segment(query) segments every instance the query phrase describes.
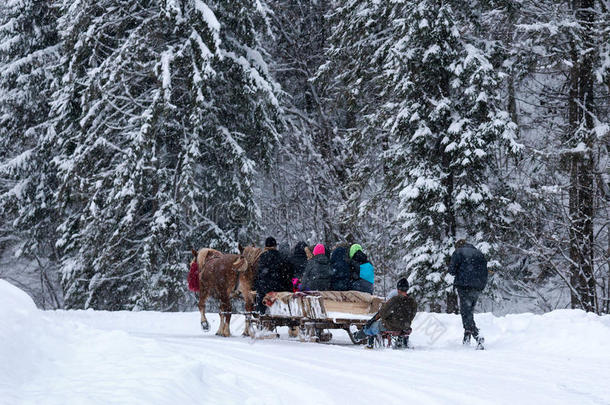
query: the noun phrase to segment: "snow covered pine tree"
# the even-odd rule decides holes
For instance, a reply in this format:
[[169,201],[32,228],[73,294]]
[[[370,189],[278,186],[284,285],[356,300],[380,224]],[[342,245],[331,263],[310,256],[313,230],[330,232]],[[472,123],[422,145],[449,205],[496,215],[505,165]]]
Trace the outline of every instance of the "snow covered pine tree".
[[[49,157],[43,140],[49,129],[48,120],[54,74],[53,69],[59,59],[60,51],[56,27],[57,11],[52,2],[35,0],[10,0],[0,3],[0,255],[9,251],[16,262],[23,259],[35,264],[41,291],[36,301],[40,306],[56,308],[61,306],[61,294],[57,293],[56,271],[58,262],[55,252],[55,240],[57,221],[56,208],[53,203],[54,180]],[[25,272],[21,272],[16,278],[25,277]]]
[[252,178],[257,163],[265,163],[278,139],[278,105],[275,94],[278,90],[269,77],[259,43],[261,29],[265,29],[264,8],[261,1],[155,1],[135,2],[124,0],[87,1],[76,3],[67,0],[62,3],[60,26],[65,52],[62,62],[62,83],[54,97],[53,117],[57,133],[54,163],[58,171],[60,187],[56,197],[62,204],[61,236],[56,245],[61,249],[66,305],[73,308],[177,310],[186,302],[186,247],[205,245],[226,250],[235,247],[238,233],[255,231],[258,210],[252,199]]
[[[384,180],[388,197],[398,199],[398,222],[402,230],[394,241],[406,254],[403,259],[409,271],[413,292],[433,310],[440,310],[447,293],[451,291],[451,276],[442,277],[458,232],[468,233],[486,254],[494,251],[494,224],[501,220],[502,199],[490,189],[489,177],[493,170],[493,153],[496,148],[516,151],[519,147],[514,138],[515,127],[499,100],[500,75],[490,62],[485,49],[475,35],[477,26],[461,2],[407,1],[384,3],[365,1],[351,1],[349,17],[357,21],[353,24],[345,22],[346,30],[336,32],[335,41],[343,35],[352,37],[342,42],[358,44],[357,69],[368,71],[373,77],[369,90],[381,99],[364,110],[368,119],[380,128],[375,136],[367,136],[371,149],[384,145]],[[357,91],[362,81],[354,75],[352,84]]]

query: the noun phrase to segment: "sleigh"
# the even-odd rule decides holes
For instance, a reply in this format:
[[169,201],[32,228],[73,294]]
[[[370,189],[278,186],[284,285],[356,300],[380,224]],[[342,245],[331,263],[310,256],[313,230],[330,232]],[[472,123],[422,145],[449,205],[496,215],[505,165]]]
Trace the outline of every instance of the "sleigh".
[[324,342],[330,341],[332,335],[328,330],[337,329],[345,330],[354,344],[362,343],[354,339],[353,331],[362,327],[381,307],[384,302],[382,298],[358,291],[291,292],[273,292],[266,295],[264,301],[268,308],[264,315],[252,314],[245,314],[250,319],[253,330],[251,335],[258,338],[265,337],[276,337],[276,327],[288,326],[292,336],[297,336],[301,341]]

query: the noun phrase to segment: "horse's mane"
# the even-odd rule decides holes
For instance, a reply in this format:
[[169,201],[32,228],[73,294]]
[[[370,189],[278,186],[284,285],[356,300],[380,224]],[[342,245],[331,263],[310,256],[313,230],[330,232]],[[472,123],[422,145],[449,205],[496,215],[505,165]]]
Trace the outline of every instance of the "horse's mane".
[[263,249],[257,247],[251,246],[246,246],[243,251],[243,255],[251,266],[255,266],[258,261],[260,257],[263,252]]
[[244,256],[241,255],[237,257],[237,258],[232,264],[233,268],[239,272],[243,272],[247,270],[249,265],[249,264],[247,260]]

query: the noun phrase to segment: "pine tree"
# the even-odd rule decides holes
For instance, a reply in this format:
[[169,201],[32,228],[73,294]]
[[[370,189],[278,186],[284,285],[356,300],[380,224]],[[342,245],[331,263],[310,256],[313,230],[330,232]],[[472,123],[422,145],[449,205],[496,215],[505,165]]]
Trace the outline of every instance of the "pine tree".
[[338,211],[343,228],[348,229],[352,238],[363,245],[376,270],[375,289],[380,293],[385,293],[394,286],[396,279],[407,275],[404,265],[400,260],[405,248],[396,242],[401,230],[395,221],[398,210],[397,197],[388,191],[384,183],[389,171],[383,156],[388,147],[388,130],[379,124],[383,119],[383,106],[391,97],[386,90],[386,75],[381,67],[390,43],[395,39],[391,35],[393,19],[392,8],[386,4],[367,1],[353,0],[344,3],[329,15],[333,28],[327,52],[329,60],[319,69],[318,78],[329,83],[329,101],[332,109],[345,111],[343,125],[347,129],[345,142],[348,152],[346,159],[346,168],[349,172],[344,185],[344,198]]
[[63,81],[55,95],[54,118],[58,136],[56,164],[61,185],[56,199],[63,203],[62,238],[57,242],[63,253],[63,281],[68,306],[112,309],[129,308],[178,309],[185,301],[185,267],[191,247],[210,246],[227,251],[235,247],[238,234],[254,232],[258,207],[253,203],[251,187],[255,168],[267,164],[277,137],[277,88],[270,79],[259,43],[259,29],[265,29],[265,17],[260,2],[176,2],[107,0],[102,2],[63,3],[60,25],[66,49],[62,63]]
[[2,196],[0,200],[3,214],[7,216],[7,223],[12,223],[15,216],[20,218],[4,232],[11,234],[24,227],[34,227],[41,232],[29,232],[31,237],[44,239],[44,235],[50,228],[36,226],[37,221],[45,222],[43,211],[37,212],[35,207],[41,208],[44,203],[36,200],[41,193],[33,179],[18,180],[35,171],[35,166],[44,162],[31,162],[39,147],[38,138],[46,129],[45,125],[49,109],[49,99],[52,74],[51,67],[58,57],[58,49],[56,29],[54,25],[55,11],[49,2],[35,1],[15,1],[0,5],[0,106],[0,158],[3,162],[1,167],[2,179]]
[[[496,149],[519,148],[514,141],[514,127],[499,101],[500,76],[492,65],[486,51],[477,40],[475,20],[456,3],[432,1],[385,4],[362,1],[350,3],[350,20],[343,24],[353,28],[347,31],[351,36],[337,42],[359,52],[347,78],[352,84],[352,92],[366,99],[368,95],[377,94],[377,103],[363,107],[362,112],[370,124],[367,145],[376,152],[382,151],[381,172],[385,186],[386,201],[396,201],[399,212],[393,225],[401,230],[390,243],[406,252],[403,258],[409,272],[413,290],[434,309],[439,309],[441,301],[449,290],[451,278],[442,276],[458,233],[470,235],[473,242],[479,242],[484,253],[492,252],[495,241],[494,227],[502,204],[488,184],[494,169],[493,159]],[[367,71],[371,79],[368,84],[362,84]],[[337,28],[339,38],[343,29]]]
[[57,261],[54,244],[56,221],[56,211],[52,204],[52,185],[54,181],[52,173],[42,170],[49,167],[49,160],[45,158],[44,147],[40,140],[49,129],[47,121],[50,104],[51,88],[54,76],[53,67],[59,57],[59,49],[56,26],[57,11],[53,2],[24,0],[6,2],[0,5],[0,224],[0,253],[5,249],[11,249],[16,258],[25,258],[37,264],[41,282],[43,306],[47,298],[51,299],[50,306],[56,308],[61,306],[61,296],[56,290],[55,272]]
[[[524,237],[518,249],[526,254],[529,262],[528,270],[537,281],[546,281],[542,288],[549,290],[563,283],[569,293],[572,307],[602,313],[597,296],[607,294],[607,272],[604,264],[608,258],[607,243],[607,183],[599,173],[604,173],[604,162],[607,155],[607,126],[608,106],[602,102],[608,96],[607,69],[608,15],[603,4],[594,2],[544,2],[522,2],[519,11],[519,27],[512,58],[518,61],[526,60],[528,69],[523,69],[518,91],[530,95],[527,103],[522,103],[521,119],[524,124],[524,141],[532,152],[526,163],[520,190],[517,195],[524,210],[520,228]],[[544,290],[537,295],[542,297],[549,294]]]

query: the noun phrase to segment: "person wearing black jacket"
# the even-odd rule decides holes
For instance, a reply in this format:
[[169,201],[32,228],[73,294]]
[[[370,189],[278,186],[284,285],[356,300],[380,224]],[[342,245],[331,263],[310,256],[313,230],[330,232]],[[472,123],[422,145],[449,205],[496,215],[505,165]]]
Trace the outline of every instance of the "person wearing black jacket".
[[304,242],[298,242],[294,248],[293,253],[288,259],[291,264],[293,268],[295,278],[301,279],[307,263],[307,256],[305,250],[307,244]]
[[321,244],[319,244],[314,247],[313,253],[314,257],[308,261],[303,275],[302,282],[303,290],[320,291],[328,291],[330,288],[333,271],[328,258],[325,253],[325,247]]
[[290,255],[290,247],[288,243],[286,242],[280,242],[277,249],[284,258],[287,261]]
[[265,242],[265,251],[259,258],[257,275],[255,283],[255,288],[257,293],[256,306],[256,310],[263,315],[266,309],[263,303],[263,299],[267,293],[274,291],[292,291],[291,284],[292,274],[290,265],[277,249],[277,241],[272,237],[268,237]]
[[455,277],[453,283],[457,290],[459,298],[460,309],[464,330],[463,344],[470,343],[471,335],[479,342],[479,331],[475,323],[473,314],[475,306],[479,297],[487,282],[488,271],[487,268],[487,261],[482,253],[471,244],[467,243],[465,239],[459,239],[455,245],[455,250],[451,258],[449,269],[449,273]]
[[334,249],[331,254],[330,261],[333,272],[330,289],[333,291],[347,291],[351,289],[352,268],[348,262],[347,253],[347,248],[340,246]]

